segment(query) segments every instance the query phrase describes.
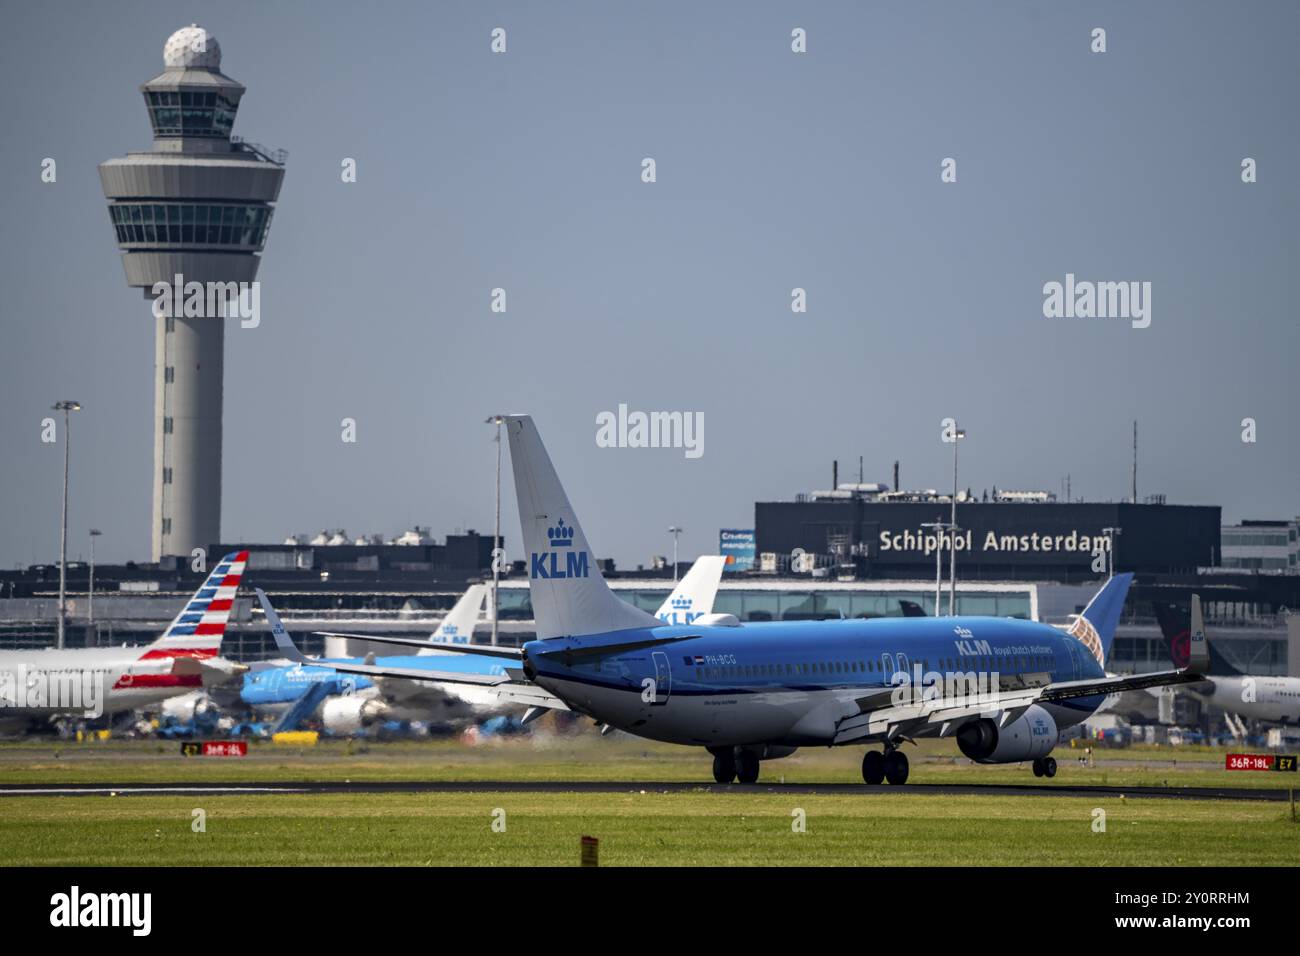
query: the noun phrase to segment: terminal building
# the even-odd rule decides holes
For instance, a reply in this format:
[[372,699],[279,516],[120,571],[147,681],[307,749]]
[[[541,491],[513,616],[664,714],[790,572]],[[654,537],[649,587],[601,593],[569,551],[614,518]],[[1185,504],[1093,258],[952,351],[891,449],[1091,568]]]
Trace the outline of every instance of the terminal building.
[[[1219,563],[1221,516],[1220,507],[1140,503],[1057,502],[1050,496],[1028,500],[1019,496],[1002,500],[958,500],[956,544],[959,580],[1090,580],[1109,568],[1141,574],[1194,574],[1198,567],[1213,567]],[[901,498],[855,493],[832,496],[820,492],[788,502],[760,502],[755,505],[755,528],[760,567],[779,571],[797,549],[829,574],[867,578],[922,578],[934,576],[939,539],[931,525],[950,520],[951,497],[912,492]],[[949,536],[945,531],[942,544],[946,567]]]
[[1247,520],[1235,525],[1225,525],[1221,530],[1222,552],[1222,566],[1224,570],[1271,574],[1300,574],[1300,517],[1289,520]]
[[[956,613],[1016,617],[1063,625],[1079,612],[1112,568],[1137,574],[1108,666],[1119,672],[1150,671],[1170,666],[1152,609],[1155,601],[1188,604],[1193,593],[1201,595],[1213,639],[1229,661],[1253,675],[1286,674],[1300,654],[1288,654],[1287,617],[1300,603],[1300,574],[1283,573],[1282,558],[1290,565],[1296,523],[1255,521],[1224,527],[1218,507],[1141,503],[1058,502],[1048,493],[995,491],[987,500],[958,496]],[[949,519],[951,500],[931,492],[896,493],[880,486],[855,486],[754,505],[754,529],[722,529],[719,547],[743,540],[754,556],[725,573],[714,608],[746,622],[905,615],[909,606],[929,615],[948,613],[948,554],[925,525]],[[419,526],[390,539],[335,530],[289,538],[278,544],[208,544],[208,555],[249,549],[248,584],[266,589],[304,651],[321,654],[327,647],[312,631],[339,630],[365,634],[428,634],[471,581],[491,580],[492,536],[469,531],[438,538]],[[201,578],[186,558],[164,557],[155,563],[96,568],[94,602],[89,601],[89,568],[69,563],[70,646],[149,641],[167,623]],[[49,565],[0,574],[0,647],[43,646],[53,640],[59,569]],[[235,601],[225,654],[247,662],[276,656],[274,644],[250,590]],[[502,575],[499,640],[515,645],[533,636],[533,616],[525,562],[517,561]],[[644,610],[655,611],[673,585],[670,563],[628,571],[600,559],[598,564],[618,593]],[[391,651],[391,646],[360,643],[328,648],[331,654]],[[935,602],[936,562],[943,575],[943,597]],[[1271,562],[1257,567],[1227,563],[1257,557]],[[484,642],[492,628],[485,619],[475,637]],[[792,563],[796,549],[812,560]]]

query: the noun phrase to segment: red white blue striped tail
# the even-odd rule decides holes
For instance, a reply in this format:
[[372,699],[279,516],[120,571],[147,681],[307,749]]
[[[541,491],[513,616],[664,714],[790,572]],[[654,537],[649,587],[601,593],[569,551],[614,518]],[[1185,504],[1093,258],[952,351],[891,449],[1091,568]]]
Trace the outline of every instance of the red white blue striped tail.
[[200,588],[154,644],[149,647],[141,659],[189,657],[204,659],[215,657],[218,652],[248,557],[247,551],[228,554],[220,561]]

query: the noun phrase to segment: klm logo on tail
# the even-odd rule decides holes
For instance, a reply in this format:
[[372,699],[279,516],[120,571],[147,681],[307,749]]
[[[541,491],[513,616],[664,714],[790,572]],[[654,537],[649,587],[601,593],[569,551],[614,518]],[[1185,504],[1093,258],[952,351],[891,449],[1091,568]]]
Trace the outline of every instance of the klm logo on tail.
[[530,555],[530,575],[532,579],[553,579],[586,578],[590,575],[589,554],[583,550],[573,550],[574,530],[560,518],[556,525],[547,529],[547,536],[550,550]]
[[660,620],[667,624],[674,625],[690,625],[696,619],[702,616],[702,612],[692,612],[693,599],[685,596],[672,598],[670,612],[659,615]]

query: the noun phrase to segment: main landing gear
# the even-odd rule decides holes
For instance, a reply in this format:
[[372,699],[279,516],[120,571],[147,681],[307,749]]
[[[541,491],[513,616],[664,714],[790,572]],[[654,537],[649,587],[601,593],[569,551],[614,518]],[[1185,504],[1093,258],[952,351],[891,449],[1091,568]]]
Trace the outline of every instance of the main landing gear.
[[892,785],[903,785],[909,777],[909,763],[905,754],[891,745],[886,745],[885,752],[871,750],[865,753],[862,764],[862,773],[864,781],[870,785],[878,785],[887,780]]
[[1051,756],[1035,759],[1032,763],[1032,768],[1033,772],[1036,777],[1046,777],[1051,778],[1055,776],[1057,771],[1057,761]]
[[713,766],[713,776],[717,783],[729,783],[737,781],[743,784],[752,784],[757,782],[760,770],[760,761],[757,754],[748,750],[734,750],[728,748],[714,753]]
[[734,752],[728,750],[714,755],[713,764],[713,775],[716,782],[722,784],[732,783],[736,776],[736,762]]

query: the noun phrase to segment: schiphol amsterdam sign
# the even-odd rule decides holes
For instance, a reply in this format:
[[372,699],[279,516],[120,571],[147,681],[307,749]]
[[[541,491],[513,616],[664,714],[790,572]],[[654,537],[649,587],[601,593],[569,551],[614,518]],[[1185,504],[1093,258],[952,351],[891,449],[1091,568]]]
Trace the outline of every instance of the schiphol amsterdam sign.
[[[992,530],[977,533],[973,530],[959,531],[955,541],[955,551],[997,554],[1020,553],[1046,554],[1053,553],[1076,554],[1094,558],[1109,552],[1111,545],[1109,536],[1084,532],[1074,529],[1067,532],[1045,533],[1038,531],[1023,533],[1002,533]],[[949,551],[953,546],[952,534],[947,533],[940,535],[919,528],[905,531],[882,530],[879,534],[879,549],[882,554],[906,553],[910,556],[931,556],[936,550]]]

